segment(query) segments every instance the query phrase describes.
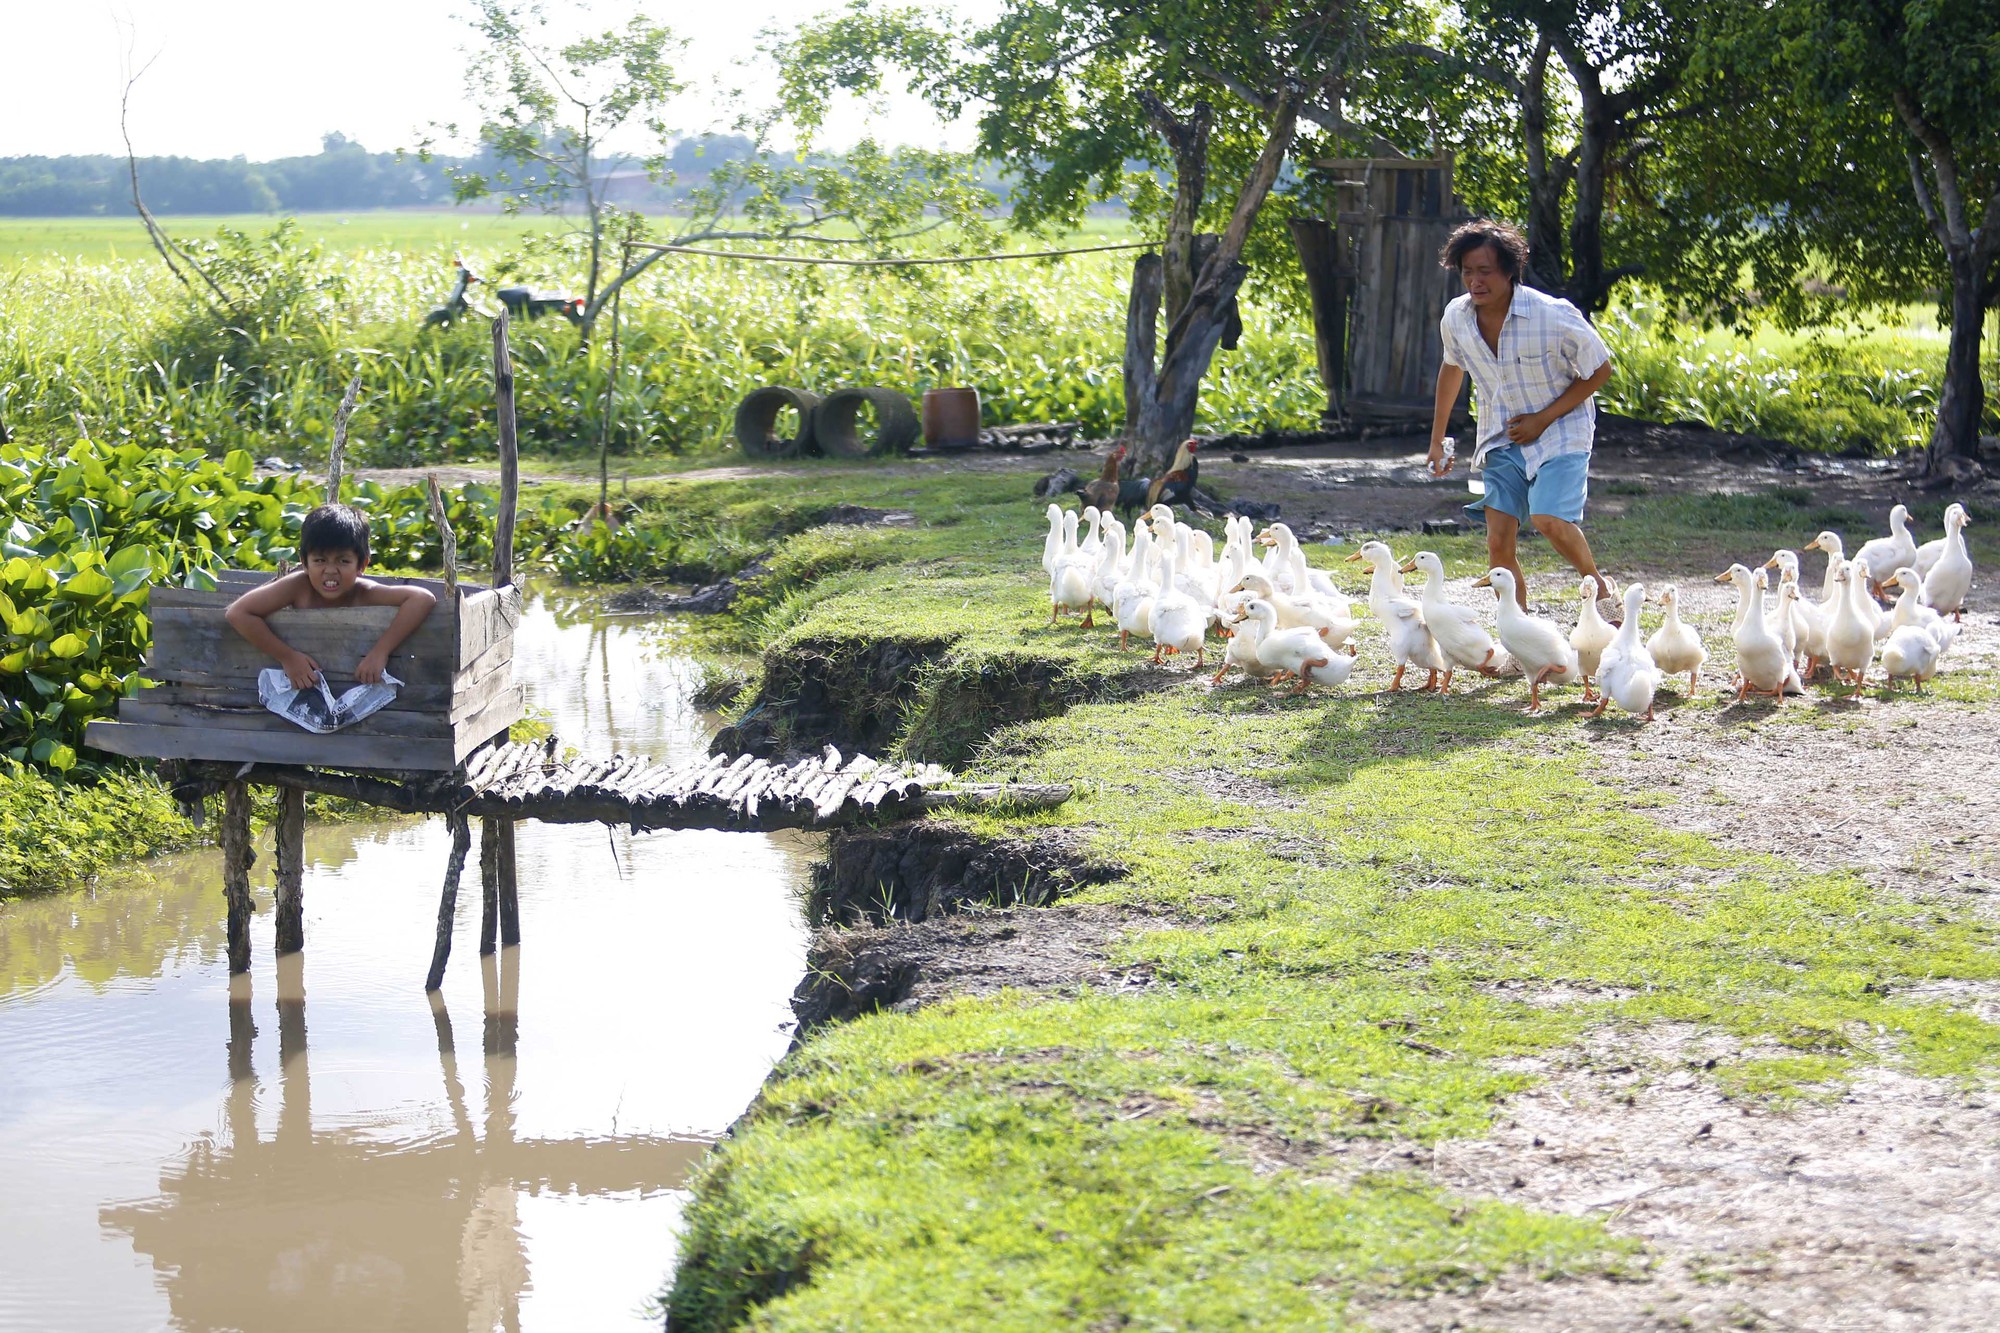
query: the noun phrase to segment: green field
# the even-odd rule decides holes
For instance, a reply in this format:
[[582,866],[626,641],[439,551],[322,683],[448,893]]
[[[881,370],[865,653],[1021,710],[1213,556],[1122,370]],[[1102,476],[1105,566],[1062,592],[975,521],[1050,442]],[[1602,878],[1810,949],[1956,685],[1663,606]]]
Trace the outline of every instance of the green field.
[[[370,250],[452,251],[461,246],[484,251],[515,246],[525,236],[551,228],[551,220],[540,216],[508,216],[490,211],[382,211],[295,214],[305,237],[336,253]],[[152,248],[138,219],[130,214],[104,217],[0,218],[0,265],[11,266],[55,259],[71,259],[97,262],[152,259]],[[220,216],[171,216],[158,219],[171,236],[184,241],[210,237],[220,226],[251,233],[267,231],[281,219],[275,215],[244,214]]]

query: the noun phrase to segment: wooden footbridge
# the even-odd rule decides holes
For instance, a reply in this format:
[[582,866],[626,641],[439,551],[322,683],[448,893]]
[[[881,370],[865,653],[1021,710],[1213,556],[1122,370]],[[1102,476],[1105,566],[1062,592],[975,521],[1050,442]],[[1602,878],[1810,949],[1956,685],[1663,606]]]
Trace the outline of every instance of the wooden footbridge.
[[[513,633],[521,601],[511,573],[518,486],[511,365],[504,312],[493,323],[502,494],[495,526],[493,587],[459,585],[454,540],[433,482],[433,513],[443,540],[445,579],[421,580],[439,599],[422,626],[389,657],[389,671],[406,683],[394,704],[330,735],[313,734],[262,708],[256,674],[270,664],[228,625],[223,614],[232,598],[270,576],[248,571],[223,571],[214,590],[156,589],[154,646],[144,672],[157,685],[121,702],[117,720],[91,723],[85,743],[110,753],[158,759],[183,806],[198,814],[207,797],[220,793],[230,972],[249,969],[251,785],[276,787],[276,947],[281,956],[302,949],[304,796],[315,791],[403,812],[443,814],[453,835],[426,989],[438,990],[448,960],[459,885],[470,849],[470,819],[481,818],[482,956],[520,941],[513,833],[517,820],[622,825],[637,831],[700,828],[747,832],[832,828],[946,808],[995,804],[1049,806],[1068,798],[1068,787],[970,786],[936,766],[887,764],[832,748],[786,764],[740,755],[669,768],[641,756],[579,757],[565,753],[556,739],[512,743],[508,730],[523,714],[523,691],[512,675]],[[346,682],[386,625],[385,607],[278,611],[269,621],[281,638],[315,657],[330,681]],[[358,377],[337,418],[329,498],[340,495],[340,451]]]

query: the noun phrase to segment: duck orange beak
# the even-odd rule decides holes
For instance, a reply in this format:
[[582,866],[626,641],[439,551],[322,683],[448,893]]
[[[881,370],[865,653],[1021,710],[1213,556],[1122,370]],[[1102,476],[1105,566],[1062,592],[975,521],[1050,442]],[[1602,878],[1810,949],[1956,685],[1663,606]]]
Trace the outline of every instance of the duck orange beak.
[[1472,586],[1477,587],[1492,587],[1492,581],[1490,575],[1479,577]]
[[1417,571],[1418,566],[1414,560],[1410,560],[1399,566],[1399,571],[1403,573],[1412,573]]
[[1717,583],[1725,583],[1731,581],[1731,575],[1726,571],[1716,576],[1713,581]]
[[1358,550],[1345,558],[1345,562],[1350,563],[1355,563],[1360,562],[1364,559],[1362,555]]
[[1775,556],[1766,561],[1763,567],[1767,569],[1777,568],[1779,563]]

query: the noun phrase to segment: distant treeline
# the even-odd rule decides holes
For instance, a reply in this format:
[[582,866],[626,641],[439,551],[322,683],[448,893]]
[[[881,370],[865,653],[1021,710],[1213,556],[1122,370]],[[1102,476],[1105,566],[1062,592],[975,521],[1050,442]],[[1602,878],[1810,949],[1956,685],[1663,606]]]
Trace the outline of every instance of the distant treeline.
[[[149,210],[159,214],[287,213],[449,205],[453,197],[447,167],[489,171],[496,165],[481,158],[422,160],[389,152],[372,152],[339,133],[326,134],[319,154],[260,161],[149,156],[138,160],[141,190]],[[119,214],[132,208],[127,160],[114,155],[85,156],[0,158],[0,216],[83,216]],[[679,143],[667,157],[674,184],[665,189],[645,179],[636,166],[621,170],[617,197],[620,203],[670,205],[684,191],[702,183],[716,164],[750,155],[752,142],[739,136],[722,135]]]

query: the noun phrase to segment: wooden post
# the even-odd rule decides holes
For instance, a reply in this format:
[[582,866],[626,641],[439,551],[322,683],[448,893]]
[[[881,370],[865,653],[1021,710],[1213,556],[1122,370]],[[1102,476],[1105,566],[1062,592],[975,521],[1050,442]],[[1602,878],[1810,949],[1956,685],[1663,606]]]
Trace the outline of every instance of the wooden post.
[[512,584],[513,549],[519,481],[513,371],[508,346],[508,316],[504,309],[492,323],[498,451],[501,475],[501,499],[494,532],[493,581],[495,588]]
[[336,504],[340,502],[340,492],[344,466],[344,456],[350,417],[358,399],[362,381],[361,373],[357,372],[351,380],[337,409],[329,458],[329,472],[327,503]]
[[458,888],[470,844],[469,820],[461,811],[447,812],[446,820],[451,832],[452,841],[439,909],[434,953],[425,989],[434,992],[440,989],[450,952],[452,927],[454,923]]
[[479,951],[482,957],[489,957],[494,953],[496,945],[499,894],[499,820],[492,816],[484,816],[481,822],[481,861],[482,909],[480,946]]
[[498,819],[497,887],[500,941],[503,946],[514,946],[520,944],[520,934],[516,866],[515,821],[511,819]]
[[227,915],[227,947],[229,971],[233,974],[247,973],[250,966],[250,920],[252,913],[249,876],[252,853],[250,842],[251,797],[248,784],[233,780],[225,786],[221,836]]
[[303,950],[303,842],[305,819],[305,792],[294,788],[279,788],[279,816],[275,833],[276,855],[276,951],[280,956]]
[[445,508],[436,473],[427,474],[426,481],[430,511],[439,532],[441,547],[441,561],[448,592],[456,606],[458,597],[457,542]]

